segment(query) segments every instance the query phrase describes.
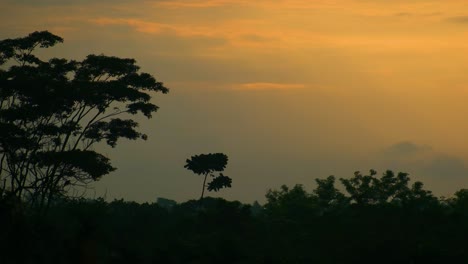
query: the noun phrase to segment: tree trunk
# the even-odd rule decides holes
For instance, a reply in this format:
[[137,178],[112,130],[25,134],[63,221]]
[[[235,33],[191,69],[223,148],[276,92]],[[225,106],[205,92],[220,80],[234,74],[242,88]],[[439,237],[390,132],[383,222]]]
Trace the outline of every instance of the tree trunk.
[[205,176],[202,188],[202,193],[200,199],[200,201],[203,199],[205,188],[206,181],[208,174],[205,174]]

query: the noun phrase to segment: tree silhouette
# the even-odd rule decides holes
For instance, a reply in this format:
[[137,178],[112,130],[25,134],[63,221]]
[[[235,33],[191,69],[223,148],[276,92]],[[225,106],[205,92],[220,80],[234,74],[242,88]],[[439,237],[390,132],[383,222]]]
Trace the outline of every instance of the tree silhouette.
[[317,186],[315,190],[313,190],[313,194],[314,194],[316,199],[319,206],[323,208],[327,208],[327,207],[341,204],[349,202],[343,193],[340,192],[335,186],[335,176],[330,176],[325,179],[315,179]]
[[368,175],[364,175],[357,171],[354,173],[354,177],[347,179],[340,179],[348,194],[351,202],[361,205],[384,204],[388,202],[396,204],[411,204],[425,202],[431,203],[435,198],[430,191],[423,189],[423,183],[418,181],[409,186],[410,179],[407,173],[399,172],[396,176],[393,171],[388,170],[379,178],[376,171],[371,169]]
[[[202,154],[193,156],[189,159],[186,160],[185,168],[199,175],[204,175],[204,179],[202,187],[202,191],[200,199],[201,200],[203,199],[205,188],[209,191],[217,191],[223,188],[231,187],[232,180],[230,177],[226,176],[221,173],[217,176],[215,176],[214,172],[220,172],[224,170],[227,164],[228,160],[227,154],[219,153]],[[213,177],[212,181],[206,184],[207,176]]]
[[44,61],[33,54],[36,48],[49,48],[63,41],[62,38],[46,31],[32,33],[25,37],[0,41],[0,83],[0,173],[1,193],[27,199],[33,204],[41,206],[49,201],[53,196],[66,194],[73,186],[85,186],[114,170],[108,158],[93,150],[93,144],[104,140],[110,147],[115,147],[120,138],[135,139],[148,139],[146,135],[137,131],[138,123],[132,119],[131,115],[142,114],[148,118],[159,108],[150,102],[151,97],[150,92],[168,93],[168,89],[148,73],[140,73],[135,60],[101,55],[89,55],[82,61],[78,61],[56,58]]

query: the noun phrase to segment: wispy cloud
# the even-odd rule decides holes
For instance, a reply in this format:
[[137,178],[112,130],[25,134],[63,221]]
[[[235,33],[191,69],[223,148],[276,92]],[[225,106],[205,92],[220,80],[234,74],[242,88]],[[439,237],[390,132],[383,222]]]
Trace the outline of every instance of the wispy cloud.
[[413,15],[412,13],[406,12],[399,12],[395,14],[395,16],[400,17],[409,17]]
[[171,0],[167,1],[164,1],[156,2],[155,5],[163,7],[172,8],[203,8],[212,7],[223,6],[231,4],[235,4],[238,5],[242,4],[246,4],[250,1],[236,0],[201,0],[203,1],[197,0],[186,0],[182,1],[176,0],[173,1]]
[[155,22],[138,19],[127,19],[104,17],[89,20],[94,24],[103,26],[112,25],[124,25],[129,26],[135,29],[136,31],[144,33],[154,34],[171,33],[183,37],[204,36],[208,37],[218,35],[216,30],[211,29],[208,27],[189,25],[172,24],[162,23]]
[[244,90],[284,90],[297,89],[301,89],[306,87],[307,86],[303,84],[283,83],[282,83],[260,82],[256,82],[252,83],[245,83],[237,85],[233,85],[233,89]]
[[321,1],[299,0],[278,0],[273,3],[269,0],[259,0],[255,1],[247,0],[169,0],[167,1],[162,1],[153,3],[158,6],[177,9],[182,8],[207,8],[212,7],[227,6],[231,5],[240,6],[257,7],[271,9],[276,9],[285,8],[289,9],[308,8],[340,7],[338,1]]
[[455,17],[451,17],[447,18],[447,21],[455,23],[468,24],[468,16],[453,16]]
[[156,34],[161,33],[164,31],[173,30],[173,26],[166,24],[150,22],[146,22],[141,20],[135,19],[130,19],[110,18],[106,18],[102,18],[90,19],[89,21],[94,24],[102,26],[113,25],[125,25],[133,27],[136,30],[140,32]]

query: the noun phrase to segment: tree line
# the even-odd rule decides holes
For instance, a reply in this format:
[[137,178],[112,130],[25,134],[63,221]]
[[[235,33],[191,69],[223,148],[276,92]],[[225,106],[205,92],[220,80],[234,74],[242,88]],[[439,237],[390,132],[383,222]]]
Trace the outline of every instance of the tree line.
[[466,240],[468,233],[468,190],[458,190],[452,198],[436,197],[419,182],[411,183],[407,174],[388,171],[379,176],[374,170],[367,174],[356,173],[350,179],[342,179],[343,186],[335,186],[334,176],[316,180],[316,187],[309,193],[302,185],[284,186],[267,192],[265,204],[248,204],[211,197],[179,203],[161,197],[157,202],[141,204],[122,200],[107,202],[103,199],[78,199],[64,198],[55,200],[51,203],[47,214],[41,217],[24,208],[24,203],[4,200],[0,203],[2,215],[0,222],[3,232],[0,238],[0,263],[464,263],[468,261],[468,244]]

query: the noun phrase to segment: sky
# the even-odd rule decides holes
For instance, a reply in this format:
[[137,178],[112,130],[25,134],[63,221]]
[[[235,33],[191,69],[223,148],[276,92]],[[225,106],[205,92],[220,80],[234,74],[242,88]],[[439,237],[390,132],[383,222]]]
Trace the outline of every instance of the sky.
[[208,195],[242,202],[265,201],[266,191],[283,185],[303,184],[308,191],[314,188],[315,179],[334,175],[338,178],[352,177],[354,172],[375,169],[382,173],[387,169],[408,172],[412,179],[421,181],[438,196],[451,196],[457,190],[468,187],[468,93],[468,14],[466,0],[392,0],[152,0],[2,0],[0,4],[0,39],[22,37],[34,31],[47,30],[64,38],[64,43],[39,53],[46,57],[61,57],[80,60],[89,54],[102,54],[136,59],[143,71],[151,74],[170,88],[169,94],[154,94],[153,100],[161,109],[150,119],[138,118],[141,130],[149,136],[148,141],[120,141],[115,149],[97,146],[98,150],[110,158],[118,170],[106,176],[89,191],[90,196],[152,202],[161,197],[182,201],[199,198],[203,179],[183,168],[186,159],[196,154],[222,152],[230,157],[225,173],[233,179],[232,188]]

